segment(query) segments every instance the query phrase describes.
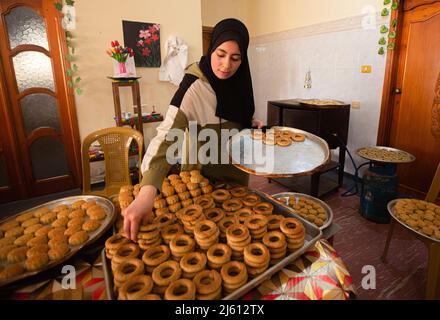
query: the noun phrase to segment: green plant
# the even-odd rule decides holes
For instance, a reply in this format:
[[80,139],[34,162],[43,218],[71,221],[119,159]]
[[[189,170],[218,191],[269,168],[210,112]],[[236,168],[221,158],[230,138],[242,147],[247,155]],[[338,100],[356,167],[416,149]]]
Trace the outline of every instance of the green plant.
[[[394,18],[391,22],[389,27],[383,24],[380,28],[381,37],[378,42],[380,46],[378,53],[380,55],[384,55],[386,50],[394,50],[396,46],[395,40],[396,38],[397,23],[397,19]],[[390,15],[393,11],[398,10],[400,0],[394,0],[396,1],[388,0],[383,0],[384,7],[381,12],[381,16],[385,17]],[[388,33],[388,42],[386,36]]]
[[[66,69],[67,83],[68,87],[73,89],[79,96],[83,92],[79,85],[81,81],[81,77],[78,76],[78,71],[79,69],[76,63],[74,63],[75,59],[75,48],[72,41],[73,39],[73,35],[71,31],[65,30],[67,50],[66,60],[69,62],[69,66],[67,70]],[[74,7],[75,0],[64,0],[54,3],[56,9],[61,13],[63,9],[63,4]],[[68,21],[72,21],[76,17],[72,17],[68,12],[64,18]]]

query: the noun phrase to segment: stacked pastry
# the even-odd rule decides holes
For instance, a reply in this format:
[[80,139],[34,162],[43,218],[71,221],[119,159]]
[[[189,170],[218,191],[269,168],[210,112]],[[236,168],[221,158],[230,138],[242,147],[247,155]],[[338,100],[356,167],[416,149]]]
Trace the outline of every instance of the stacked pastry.
[[[134,258],[143,262],[145,275],[150,276],[153,286],[148,296],[155,294],[164,299],[219,299],[231,293],[247,283],[248,279],[262,274],[272,265],[282,260],[287,254],[288,244],[292,247],[300,244],[301,236],[291,231],[289,224],[285,225],[285,231],[281,230],[285,217],[273,213],[273,204],[264,201],[244,187],[237,187],[230,189],[218,189],[212,192],[212,186],[206,185],[206,181],[199,171],[191,171],[169,176],[163,183],[161,192],[155,200],[154,220],[152,224],[141,227],[138,243],[131,243],[139,247],[140,253]],[[137,282],[145,296],[149,288],[148,281],[144,279]],[[138,262],[133,261],[128,271],[134,271]],[[124,287],[119,278],[117,291]],[[290,234],[288,243],[284,234],[286,230]],[[134,259],[126,247],[129,259]],[[135,287],[130,287],[131,293],[135,293]],[[115,249],[109,247],[108,252]]]
[[286,238],[287,242],[287,249],[292,252],[299,249],[303,247],[305,239],[305,231],[304,227],[300,221],[294,218],[284,218],[280,224],[280,229],[284,234]]

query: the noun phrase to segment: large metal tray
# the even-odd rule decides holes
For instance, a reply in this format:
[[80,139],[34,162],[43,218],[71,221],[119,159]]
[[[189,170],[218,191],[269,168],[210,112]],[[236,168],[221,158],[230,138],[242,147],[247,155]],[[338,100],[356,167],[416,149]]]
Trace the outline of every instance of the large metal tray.
[[333,220],[333,213],[331,208],[323,201],[307,194],[290,192],[283,192],[285,193],[281,193],[273,194],[272,197],[278,200],[283,202],[287,206],[295,213],[295,209],[291,208],[289,205],[289,201],[290,197],[295,197],[296,199],[300,198],[304,198],[312,200],[318,203],[323,207],[326,212],[327,216],[327,220],[325,222],[323,226],[319,227],[319,229],[323,230],[330,226]]
[[393,218],[403,226],[407,229],[416,234],[416,236],[417,236],[422,239],[426,239],[435,242],[440,243],[440,240],[438,239],[432,238],[424,234],[419,232],[407,225],[402,221],[395,216],[394,211],[394,207],[397,202],[402,199],[397,199],[390,201],[387,206],[388,211]]
[[[38,209],[43,207],[47,207],[50,209],[63,204],[69,205],[78,200],[83,200],[87,201],[94,200],[105,209],[107,215],[98,229],[93,232],[89,233],[89,240],[83,244],[78,246],[70,246],[71,252],[59,260],[51,262],[43,268],[39,270],[30,272],[26,272],[18,276],[2,282],[0,280],[0,287],[3,287],[17,281],[36,275],[59,265],[68,260],[77,253],[77,252],[95,241],[105,233],[112,225],[116,216],[114,206],[112,202],[106,198],[98,196],[87,195],[68,197],[52,201],[32,208],[15,215],[2,220],[0,224],[10,221],[21,215]],[[8,263],[0,262],[0,265],[5,265]]]
[[[294,261],[303,254],[319,240],[322,236],[322,230],[293,212],[291,208],[281,203],[266,193],[254,190],[249,190],[249,192],[259,195],[263,200],[274,205],[274,213],[296,218],[302,222],[304,226],[306,235],[303,247],[299,249],[287,256],[281,261],[264,272],[264,273],[253,279],[240,288],[223,298],[223,300],[234,300],[238,299],[265,281],[270,279],[275,274],[286,266]],[[110,301],[115,299],[113,278],[113,274],[110,265],[110,260],[106,257],[105,248],[102,252],[102,258],[104,270],[107,297]]]
[[[357,155],[367,160],[383,163],[408,163],[412,162],[416,160],[415,156],[405,151],[389,147],[379,146],[375,146],[371,147],[367,147],[361,148],[356,151]],[[370,156],[362,153],[364,152],[369,149],[370,149],[378,151],[392,152],[401,156],[403,158],[401,159],[386,159],[386,157],[376,156]]]
[[273,127],[272,129],[283,131],[289,131],[296,133],[304,134],[307,139],[303,142],[294,143],[288,147],[271,146],[265,144],[260,140],[255,140],[251,138],[251,129],[246,129],[231,137],[228,147],[229,156],[232,164],[238,168],[250,174],[272,178],[278,178],[300,176],[311,175],[330,162],[330,151],[327,142],[321,138],[311,133],[298,129],[286,127]]

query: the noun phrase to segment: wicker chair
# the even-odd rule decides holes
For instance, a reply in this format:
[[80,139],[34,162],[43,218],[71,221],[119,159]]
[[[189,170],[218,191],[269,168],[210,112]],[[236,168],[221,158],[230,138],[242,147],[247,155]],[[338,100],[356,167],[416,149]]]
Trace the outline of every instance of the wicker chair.
[[[415,232],[411,232],[426,245],[428,252],[427,282],[425,295],[426,299],[440,299],[440,243],[436,241],[421,236]],[[433,179],[429,190],[424,200],[430,202],[435,202],[440,191],[440,162]],[[388,252],[394,229],[397,221],[392,217],[386,241],[383,253],[380,259],[385,263],[388,261],[386,260]]]
[[[132,184],[129,171],[129,147],[134,138],[138,147],[138,162],[139,168],[142,161],[143,137],[140,132],[130,128],[122,127],[113,127],[96,131],[88,135],[84,140],[82,146],[83,194],[89,194],[105,196],[109,197],[118,193],[121,186],[129,184]],[[90,145],[98,140],[104,154],[105,170],[105,188],[102,190],[91,191],[90,163],[89,152]],[[141,170],[139,169],[139,182],[141,179]]]

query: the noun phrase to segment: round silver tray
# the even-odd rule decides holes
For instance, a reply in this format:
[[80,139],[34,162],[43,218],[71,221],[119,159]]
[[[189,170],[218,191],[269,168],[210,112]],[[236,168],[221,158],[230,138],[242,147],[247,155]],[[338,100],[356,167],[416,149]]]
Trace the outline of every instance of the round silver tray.
[[330,161],[330,151],[327,142],[318,136],[302,130],[286,127],[274,127],[271,129],[303,134],[307,137],[304,142],[297,142],[288,147],[283,147],[266,145],[260,140],[254,140],[251,136],[251,129],[246,129],[231,137],[228,147],[229,156],[232,164],[243,171],[255,175],[272,178],[276,178],[311,175],[316,172]]
[[419,232],[407,225],[402,221],[395,216],[394,211],[394,206],[400,199],[397,199],[390,201],[387,206],[388,211],[393,218],[397,221],[403,226],[410,231],[415,233],[419,236],[425,239],[439,243],[440,243],[440,240],[438,239],[432,238],[424,234]]
[[328,217],[323,226],[319,227],[319,229],[323,230],[330,226],[333,220],[333,214],[332,210],[326,203],[319,199],[306,194],[290,192],[286,192],[282,193],[278,193],[271,196],[286,205],[292,210],[296,213],[294,209],[290,207],[289,202],[289,198],[293,196],[293,197],[298,198],[304,198],[312,200],[318,203],[323,207],[326,212],[327,216]]
[[[397,149],[389,147],[378,146],[374,146],[372,147],[364,147],[357,150],[356,153],[359,156],[367,160],[384,163],[408,163],[412,162],[416,160],[415,156],[407,152]],[[394,152],[399,153],[404,155],[409,159],[407,160],[396,160],[392,161],[390,160],[386,160],[370,157],[360,154],[361,151],[366,149],[375,149]]]
[[[36,271],[26,272],[16,277],[4,281],[0,281],[0,287],[2,287],[17,281],[30,277],[59,265],[68,260],[84,247],[92,243],[105,233],[113,223],[116,217],[113,203],[108,199],[100,196],[86,195],[82,195],[80,196],[76,196],[63,198],[46,203],[32,208],[15,215],[2,220],[0,224],[10,221],[21,215],[38,209],[44,207],[51,209],[64,204],[69,205],[78,200],[86,200],[84,201],[94,200],[105,209],[107,215],[105,219],[101,221],[102,223],[99,229],[89,233],[89,237],[88,241],[81,245],[75,246],[68,245],[71,249],[69,253],[61,259],[56,261],[51,262],[41,269]],[[0,262],[0,266],[8,264],[4,262]]]

